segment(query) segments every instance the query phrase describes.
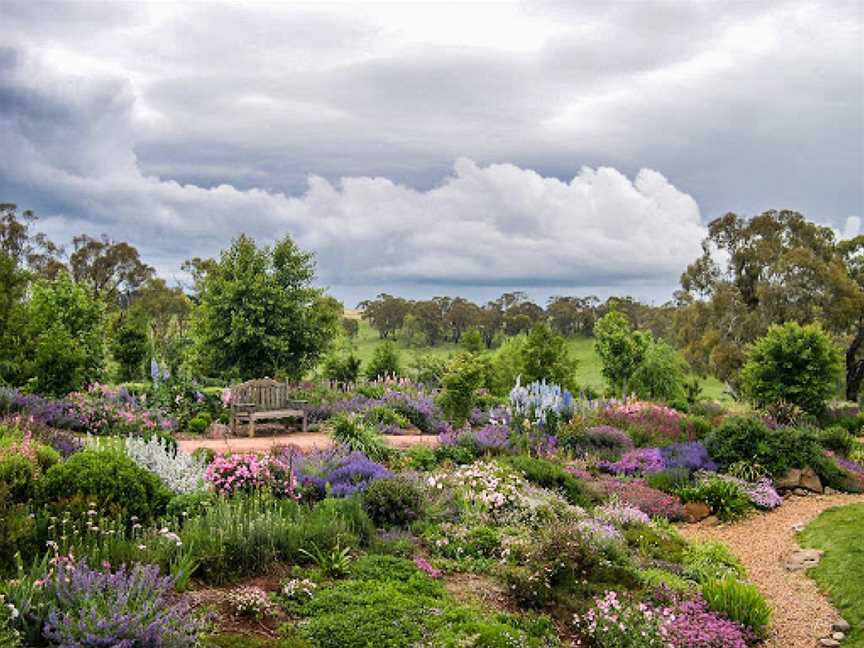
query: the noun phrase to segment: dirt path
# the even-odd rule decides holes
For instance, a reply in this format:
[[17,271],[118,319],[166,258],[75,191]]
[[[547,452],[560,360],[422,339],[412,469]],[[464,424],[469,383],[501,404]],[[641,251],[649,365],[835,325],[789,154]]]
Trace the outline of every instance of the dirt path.
[[819,591],[814,581],[806,576],[805,572],[789,572],[784,566],[785,558],[797,547],[794,526],[807,524],[827,508],[864,501],[863,495],[834,494],[787,498],[781,507],[772,512],[757,515],[733,524],[710,527],[699,525],[684,525],[679,529],[686,538],[713,538],[725,543],[744,565],[751,579],[755,582],[774,608],[774,635],[765,643],[772,648],[813,648],[818,645],[818,639],[827,636],[832,623],[840,620],[840,616]]
[[[205,439],[199,438],[178,440],[178,444],[183,451],[190,453],[199,448],[209,448],[219,452],[265,452],[276,446],[293,446],[304,452],[330,447],[333,443],[327,434],[318,432],[310,432],[304,433],[298,433],[252,437],[238,437],[223,439]],[[387,444],[395,448],[403,449],[418,445],[427,445],[433,448],[437,443],[437,435],[389,435],[384,437]]]

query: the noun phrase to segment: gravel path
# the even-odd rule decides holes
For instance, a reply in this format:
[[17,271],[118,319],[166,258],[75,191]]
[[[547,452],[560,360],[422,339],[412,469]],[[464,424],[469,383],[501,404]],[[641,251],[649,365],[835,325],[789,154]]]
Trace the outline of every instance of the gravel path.
[[828,635],[832,624],[840,619],[839,615],[819,591],[814,581],[806,576],[805,572],[789,572],[784,567],[785,558],[797,547],[793,526],[807,524],[827,508],[864,501],[863,495],[831,494],[802,497],[790,496],[776,511],[756,515],[733,524],[709,527],[700,524],[680,526],[680,531],[686,538],[713,538],[725,543],[745,566],[751,579],[755,582],[774,608],[773,635],[765,644],[772,648],[813,648],[818,645],[818,639]]
[[[190,453],[199,448],[209,448],[219,452],[265,452],[276,446],[293,446],[304,452],[329,447],[333,443],[327,434],[318,432],[296,433],[265,436],[247,437],[238,437],[223,439],[206,439],[198,438],[178,440],[178,445],[186,452]],[[406,448],[416,445],[424,445],[433,446],[437,444],[437,435],[387,435],[384,441],[393,448]]]

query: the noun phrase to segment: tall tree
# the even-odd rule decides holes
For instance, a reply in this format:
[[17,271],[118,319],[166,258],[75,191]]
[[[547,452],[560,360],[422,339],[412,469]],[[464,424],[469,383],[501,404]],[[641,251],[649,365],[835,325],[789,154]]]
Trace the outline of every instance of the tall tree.
[[682,289],[676,296],[680,305],[675,317],[676,331],[691,364],[734,384],[744,360],[744,346],[765,334],[770,325],[794,321],[804,324],[820,321],[844,345],[846,360],[846,398],[857,401],[864,375],[864,286],[861,275],[864,244],[861,237],[848,241],[838,241],[832,229],[811,223],[798,212],[770,210],[749,220],[732,213],[710,222],[701,257],[688,267],[681,279]]
[[193,328],[196,355],[204,373],[242,379],[282,375],[298,380],[309,368],[315,366],[336,333],[340,317],[322,291],[312,286],[315,274],[313,254],[300,250],[287,235],[270,247],[259,248],[249,236],[242,235],[207,269],[196,286],[200,303],[193,316]]
[[105,235],[98,239],[83,234],[73,238],[73,251],[69,258],[70,270],[75,281],[87,287],[90,291],[92,297],[101,299],[110,305],[127,306],[130,295],[154,275],[154,270],[141,261],[138,250],[127,242],[114,242]]
[[379,339],[390,339],[401,328],[405,315],[410,311],[410,304],[407,300],[384,293],[380,293],[374,300],[365,300],[359,303],[357,307],[362,310],[361,317],[369,322],[379,333]]

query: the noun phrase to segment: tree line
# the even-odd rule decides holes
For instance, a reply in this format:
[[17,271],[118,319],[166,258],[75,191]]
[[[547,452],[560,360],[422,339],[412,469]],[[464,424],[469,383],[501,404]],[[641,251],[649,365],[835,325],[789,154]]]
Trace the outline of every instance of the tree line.
[[[66,249],[36,231],[36,216],[11,204],[0,205],[0,382],[50,393],[62,393],[100,379],[133,380],[144,378],[151,357],[170,373],[182,372],[224,381],[269,375],[299,378],[318,365],[340,334],[355,335],[357,321],[344,319],[342,304],[315,286],[314,255],[298,248],[289,235],[266,247],[241,234],[217,258],[192,258],[182,265],[192,283],[169,286],[129,243],[84,234],[74,237]],[[674,298],[662,306],[645,305],[630,297],[553,296],[543,308],[521,292],[509,292],[481,306],[459,296],[414,301],[386,294],[360,303],[362,315],[385,341],[398,338],[409,345],[423,346],[451,342],[488,349],[529,332],[540,323],[559,336],[594,335],[596,323],[608,313],[618,313],[628,327],[679,351],[694,372],[715,375],[735,389],[749,347],[774,325],[790,322],[821,325],[842,352],[847,400],[857,400],[864,378],[864,235],[841,241],[831,229],[811,222],[797,212],[771,210],[750,219],[729,213],[709,223],[702,254],[686,268]],[[669,349],[641,345],[667,358]]]

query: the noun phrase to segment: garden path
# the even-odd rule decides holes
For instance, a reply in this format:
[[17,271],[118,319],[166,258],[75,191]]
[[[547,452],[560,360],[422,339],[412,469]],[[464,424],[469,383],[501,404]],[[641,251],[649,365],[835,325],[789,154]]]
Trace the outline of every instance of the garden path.
[[[304,452],[313,450],[326,448],[332,446],[332,440],[326,433],[316,432],[297,433],[252,437],[236,437],[221,439],[210,439],[198,438],[177,440],[179,447],[189,454],[200,448],[208,448],[218,452],[265,452],[277,446],[293,446]],[[417,445],[433,446],[437,444],[437,435],[387,435],[384,441],[391,447],[404,449]]]
[[783,505],[771,512],[759,514],[731,524],[711,527],[703,524],[681,525],[680,530],[686,538],[715,539],[725,543],[745,566],[749,575],[769,601],[774,609],[773,635],[765,644],[771,648],[815,648],[819,639],[828,635],[832,624],[840,620],[839,614],[821,593],[813,580],[807,577],[805,571],[789,572],[784,565],[786,557],[799,547],[795,540],[796,529],[805,526],[822,512],[830,507],[864,501],[864,495],[836,494],[827,495],[792,496],[785,499]]

